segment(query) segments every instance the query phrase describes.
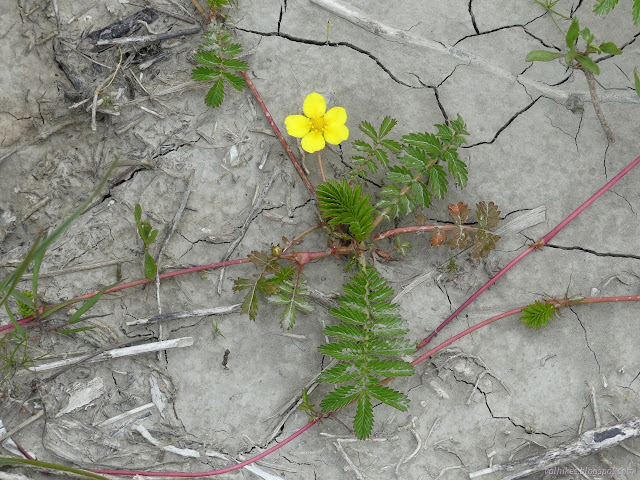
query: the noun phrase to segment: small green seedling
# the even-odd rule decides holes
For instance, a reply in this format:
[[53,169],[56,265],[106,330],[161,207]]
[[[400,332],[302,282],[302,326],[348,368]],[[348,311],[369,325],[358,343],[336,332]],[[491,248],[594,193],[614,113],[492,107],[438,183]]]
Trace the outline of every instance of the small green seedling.
[[192,71],[192,78],[197,81],[214,81],[213,85],[205,97],[205,104],[215,108],[222,104],[224,94],[225,82],[241,92],[245,83],[242,77],[232,72],[248,70],[248,63],[234,58],[243,51],[240,44],[232,43],[232,34],[220,24],[204,35],[205,43],[201,45],[194,57],[195,61],[201,64]]
[[[567,67],[585,70],[597,75],[600,71],[599,66],[588,56],[592,53],[618,55],[623,52],[612,42],[604,42],[599,45],[593,44],[595,38],[588,28],[580,29],[578,18],[574,17],[568,30],[565,36],[566,44],[569,50],[567,53],[543,50],[534,50],[527,55],[526,61],[550,61],[564,57]],[[586,45],[581,49],[577,48],[579,38],[583,39]]]
[[140,205],[136,204],[134,213],[139,235],[143,243],[145,256],[144,269],[146,278],[151,279],[155,278],[157,271],[157,267],[155,261],[149,252],[148,248],[154,241],[159,230],[153,228],[148,220],[143,221],[141,220],[142,214],[142,210]]

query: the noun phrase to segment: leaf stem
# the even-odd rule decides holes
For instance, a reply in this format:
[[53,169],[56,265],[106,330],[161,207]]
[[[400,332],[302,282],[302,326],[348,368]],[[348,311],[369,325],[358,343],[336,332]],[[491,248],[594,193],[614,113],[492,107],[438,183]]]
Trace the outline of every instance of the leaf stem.
[[323,183],[326,182],[326,178],[321,155],[321,151],[320,150],[317,152],[318,156],[318,161],[321,174]]
[[316,198],[315,190],[309,179],[287,143],[268,110],[258,91],[245,70],[240,73],[256,99],[267,119],[276,136],[284,148],[287,154],[310,193]]
[[587,81],[592,101],[592,103],[598,119],[602,127],[607,138],[610,143],[614,143],[615,139],[603,113],[599,99],[597,95],[595,77],[593,73],[585,69],[582,69]]
[[471,231],[477,231],[481,229],[471,226],[452,224],[446,224],[444,225],[415,225],[390,229],[379,233],[373,236],[372,242],[376,242],[384,239],[403,234],[426,232],[432,231],[438,229],[446,231],[460,229]]
[[519,262],[533,251],[545,245],[581,213],[630,171],[640,163],[640,156],[639,156],[628,165],[567,217],[548,233],[521,253],[501,270],[470,297],[432,332],[418,344],[417,349],[420,349],[426,345],[452,320],[494,283]]

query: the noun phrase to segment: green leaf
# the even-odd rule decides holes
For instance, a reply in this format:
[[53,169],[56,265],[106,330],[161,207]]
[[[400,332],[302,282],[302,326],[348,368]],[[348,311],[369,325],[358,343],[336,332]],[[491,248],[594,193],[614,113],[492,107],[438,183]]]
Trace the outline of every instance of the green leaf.
[[403,141],[408,145],[424,150],[429,156],[434,157],[438,156],[442,148],[442,145],[440,141],[435,135],[427,133],[411,133],[402,137]]
[[107,286],[102,289],[92,297],[87,300],[69,319],[67,322],[67,325],[71,325],[83,319],[79,318],[86,312],[101,298],[105,291],[110,289],[114,287],[121,282],[117,282]]
[[223,47],[222,50],[223,53],[231,56],[236,55],[242,52],[242,46],[239,44],[228,44]]
[[619,49],[615,43],[611,42],[605,42],[599,45],[599,47],[602,52],[613,55],[619,55],[623,53],[622,50]]
[[617,4],[619,0],[599,0],[594,6],[593,12],[599,15],[604,15],[609,13]]
[[360,376],[360,373],[356,370],[351,368],[345,364],[340,364],[322,372],[317,381],[320,383],[331,383],[335,384],[348,382]]
[[344,341],[343,341],[318,346],[318,350],[321,354],[328,355],[339,360],[355,361],[362,357],[363,353],[363,346],[355,342]]
[[222,72],[222,75],[233,88],[239,91],[242,91],[245,85],[245,82],[243,78],[235,74],[234,74],[227,72]]
[[407,184],[411,183],[413,177],[413,173],[407,168],[403,166],[390,166],[386,177],[389,182],[403,183]]
[[412,198],[419,207],[428,208],[430,204],[431,193],[428,188],[427,185],[420,181],[416,181],[411,184],[411,194]]
[[426,166],[429,162],[426,155],[425,151],[419,148],[412,146],[406,146],[404,149],[405,154],[399,159],[406,167],[416,169],[422,172]]
[[222,78],[219,78],[206,95],[205,99],[205,103],[209,106],[215,108],[219,106],[222,102],[224,98],[224,84]]
[[202,66],[199,66],[192,70],[192,79],[196,81],[213,81],[218,79],[221,71]]
[[640,0],[633,0],[632,15],[633,21],[636,26],[640,23]]
[[367,366],[374,375],[381,377],[412,376],[414,372],[413,366],[411,364],[401,360],[381,359],[367,361]]
[[373,408],[368,395],[363,395],[358,398],[358,403],[353,425],[356,434],[359,439],[365,439],[369,437],[371,433],[374,419],[373,414]]
[[378,140],[378,136],[376,131],[374,127],[369,123],[365,121],[363,121],[360,125],[359,127],[361,131],[371,138],[376,144]]
[[402,149],[401,145],[396,141],[389,139],[385,139],[380,142],[380,144],[389,150],[393,153],[399,153]]
[[528,327],[536,329],[546,326],[548,322],[552,319],[554,314],[557,309],[552,303],[535,301],[535,303],[524,308],[522,312],[521,321]]
[[597,64],[592,60],[588,57],[581,55],[576,55],[576,59],[584,69],[589,71],[597,75],[601,72]]
[[323,411],[328,412],[344,407],[356,399],[361,393],[360,387],[356,385],[345,385],[347,386],[342,386],[335,389],[324,398],[321,403],[321,407]]
[[147,250],[145,248],[145,258],[144,265],[145,277],[148,279],[152,279],[156,277],[157,272],[157,268],[156,264],[154,260]]
[[222,65],[232,70],[241,71],[245,71],[249,68],[247,63],[241,60],[235,59],[222,59]]
[[140,204],[136,204],[134,210],[134,216],[135,220],[138,225],[139,231],[141,231],[141,225],[140,227],[141,221],[142,210]]
[[385,168],[389,168],[389,164],[388,157],[386,152],[380,149],[377,149],[373,151],[377,159]]
[[478,232],[478,233],[473,243],[473,247],[471,251],[471,256],[475,258],[479,258],[485,256],[489,253],[496,248],[496,244],[501,237],[500,236],[486,231],[482,230]]
[[454,178],[460,187],[463,188],[467,185],[468,172],[465,163],[458,158],[457,150],[448,149],[443,152],[443,156],[447,162],[447,167],[449,172]]
[[373,148],[371,145],[364,141],[360,140],[357,140],[353,142],[354,149],[358,151],[369,153],[373,152]]
[[257,282],[252,285],[252,287],[246,295],[243,301],[241,308],[241,314],[248,314],[250,319],[251,320],[255,321],[257,313],[258,307],[258,303],[257,292],[258,294],[257,286]]
[[398,122],[394,119],[388,116],[386,116],[383,120],[383,121],[380,128],[378,138],[381,139],[387,135],[393,128],[397,123]]
[[22,337],[26,337],[27,335],[26,331],[17,321],[15,317],[10,310],[7,302],[5,302],[4,305],[11,322],[17,334]]
[[[323,330],[325,335],[349,341],[359,341],[364,340],[364,335],[361,329],[354,325],[342,323],[337,325],[328,326]],[[336,308],[331,311],[335,312]]]
[[539,61],[551,61],[561,57],[565,54],[562,53],[542,50],[536,50],[529,52],[524,60],[528,62]]
[[158,231],[157,229],[153,229],[149,234],[145,242],[144,242],[146,247],[147,246],[151,245],[154,241],[157,235]]
[[408,397],[404,394],[388,387],[381,385],[371,385],[368,390],[370,395],[384,403],[401,411],[406,411],[409,403]]
[[638,97],[640,97],[640,78],[637,71],[637,67],[634,68],[634,69],[635,89]]
[[431,188],[431,192],[439,198],[443,199],[447,190],[448,181],[445,170],[441,165],[436,164],[429,167],[427,171],[429,178],[429,184]]
[[374,209],[370,204],[370,195],[363,194],[361,185],[356,184],[351,187],[345,179],[339,181],[331,181],[321,184],[317,189],[319,208],[323,215],[328,221],[329,225],[345,225],[354,239],[359,242],[367,238],[373,229]]
[[578,38],[580,33],[579,22],[577,18],[578,17],[574,17],[568,30],[566,36],[566,44],[570,50],[574,50],[575,44]]
[[216,53],[209,51],[207,52],[199,52],[194,55],[194,59],[199,63],[203,65],[216,67],[220,67],[223,63],[223,59]]
[[88,326],[86,327],[82,327],[71,329],[56,329],[57,333],[64,334],[68,335],[84,331],[92,330],[93,329],[97,327],[93,326]]
[[590,46],[593,41],[595,37],[594,36],[590,31],[590,29],[585,27],[580,33],[581,37],[584,39],[587,44],[587,46]]

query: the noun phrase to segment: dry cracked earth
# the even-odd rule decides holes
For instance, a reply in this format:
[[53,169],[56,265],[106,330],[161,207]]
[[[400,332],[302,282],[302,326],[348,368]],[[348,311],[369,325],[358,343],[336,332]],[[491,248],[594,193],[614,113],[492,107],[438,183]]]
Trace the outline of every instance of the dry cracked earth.
[[[0,278],[6,277],[27,252],[38,232],[59,225],[96,187],[114,159],[121,161],[108,185],[50,249],[40,270],[40,301],[54,303],[116,283],[144,277],[142,245],[135,230],[134,207],[138,204],[164,240],[185,197],[187,202],[158,262],[161,271],[245,257],[299,234],[317,223],[316,207],[249,90],[227,90],[223,106],[213,110],[202,101],[209,85],[192,83],[193,55],[200,44],[204,18],[189,0],[155,0],[132,36],[185,31],[192,32],[155,42],[98,49],[89,34],[144,9],[143,1],[6,0],[0,3],[0,145]],[[616,142],[608,142],[594,110],[585,76],[558,61],[527,63],[524,59],[531,50],[563,50],[566,42],[547,13],[535,2],[478,0],[373,2],[362,0],[240,0],[226,12],[234,37],[243,45],[251,79],[281,130],[286,116],[300,111],[304,96],[315,90],[347,110],[350,140],[323,153],[328,177],[339,178],[348,173],[361,120],[378,124],[386,114],[398,120],[395,132],[427,131],[461,114],[471,135],[461,154],[469,169],[468,187],[454,190],[424,213],[431,221],[446,222],[448,203],[492,201],[499,206],[504,225],[522,216],[524,223],[508,231],[488,258],[478,262],[461,253],[455,273],[443,268],[450,256],[445,247],[431,248],[426,235],[411,236],[412,248],[404,260],[376,265],[395,291],[412,341],[420,341],[494,273],[556,225],[637,156],[639,100],[633,89],[633,68],[640,65],[639,32],[631,20],[631,2],[621,2],[606,18],[592,14],[592,1],[561,0],[554,9],[579,18],[599,39],[616,42],[624,54],[601,57],[596,89]],[[262,302],[255,323],[237,311],[242,296],[232,291],[233,279],[254,274],[253,266],[242,265],[176,277],[104,297],[90,310],[92,330],[64,336],[43,327],[31,330],[29,354],[39,365],[140,340],[144,343],[180,339],[177,348],[36,373],[23,369],[3,371],[0,418],[8,431],[37,414],[41,415],[11,437],[39,459],[84,467],[193,472],[222,468],[262,452],[305,425],[307,415],[294,407],[297,397],[329,361],[316,351],[326,340],[321,328],[332,321],[324,300],[289,331],[280,329],[278,307]],[[543,330],[531,330],[514,316],[475,332],[416,367],[416,375],[393,382],[412,399],[406,413],[376,405],[374,432],[369,441],[355,441],[350,408],[327,419],[252,468],[225,474],[222,478],[305,479],[462,479],[484,468],[543,452],[599,425],[613,425],[640,416],[640,324],[634,303],[568,307]],[[631,171],[539,252],[534,252],[478,299],[436,338],[443,340],[477,322],[514,308],[550,297],[640,295],[640,171]],[[570,468],[597,469],[586,478],[638,478],[640,440],[631,439],[616,447],[566,464]],[[340,294],[346,259],[331,259],[307,265],[304,276],[317,299]],[[306,158],[294,139],[286,137],[316,185],[321,179],[312,154]],[[316,231],[298,248],[311,251],[326,249],[324,236]],[[197,312],[191,316],[142,323],[160,313]],[[8,469],[0,478],[52,478]],[[91,107],[96,89],[106,102],[98,106],[93,130]],[[379,174],[366,183],[366,192],[374,196],[383,179]],[[198,310],[227,307],[228,314],[198,314]],[[540,472],[530,478],[581,477]],[[328,387],[321,386],[311,394],[316,404]],[[2,454],[16,451],[11,441],[4,441]],[[50,321],[59,323],[70,313],[64,310]],[[511,473],[502,471],[483,478],[503,478]],[[27,276],[19,288],[29,289]]]

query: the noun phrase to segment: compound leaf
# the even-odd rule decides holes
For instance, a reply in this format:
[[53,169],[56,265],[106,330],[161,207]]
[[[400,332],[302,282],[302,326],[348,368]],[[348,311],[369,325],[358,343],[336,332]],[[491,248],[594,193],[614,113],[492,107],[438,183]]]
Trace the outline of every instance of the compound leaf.
[[450,217],[455,224],[460,225],[464,224],[468,220],[469,214],[469,210],[467,205],[462,202],[459,202],[454,204],[450,204],[448,207]]
[[199,63],[203,65],[210,66],[218,67],[222,65],[223,59],[217,54],[208,50],[207,52],[199,52],[194,55],[194,59]]
[[393,128],[396,124],[397,122],[396,120],[388,116],[386,116],[383,120],[379,131],[378,138],[381,139],[387,135]]
[[365,439],[369,437],[371,433],[374,419],[373,410],[369,396],[365,394],[360,396],[358,399],[358,404],[354,421],[354,429],[356,434],[359,439]]
[[609,13],[617,4],[619,0],[599,0],[594,6],[593,12],[599,15],[605,15]]
[[536,329],[546,326],[549,321],[553,318],[554,313],[557,309],[552,303],[535,301],[535,303],[524,308],[522,312],[521,321],[528,327]]
[[244,79],[241,77],[235,74],[227,72],[222,72],[222,75],[233,88],[239,91],[242,91],[244,87],[245,83]]
[[441,165],[436,164],[428,167],[427,171],[429,178],[429,184],[431,188],[432,193],[438,197],[438,198],[443,199],[447,191],[448,182],[445,170]]
[[360,125],[359,127],[361,131],[371,138],[374,142],[378,142],[378,137],[377,133],[375,129],[369,122],[363,121]]
[[370,204],[370,196],[362,193],[362,187],[358,184],[350,186],[346,180],[325,182],[317,188],[319,207],[324,217],[328,219],[329,225],[346,225],[354,239],[359,242],[363,241],[373,230],[374,208]]
[[477,205],[477,211],[476,211],[478,222],[478,226],[482,229],[491,229],[495,228],[498,224],[500,220],[500,212],[497,207],[493,202],[489,202],[488,206],[485,202],[479,202]]
[[205,98],[205,103],[209,106],[214,108],[220,106],[224,98],[224,84],[222,78],[219,78],[208,92]]
[[198,81],[213,81],[218,79],[221,71],[202,66],[200,66],[193,69],[192,74],[192,79]]

